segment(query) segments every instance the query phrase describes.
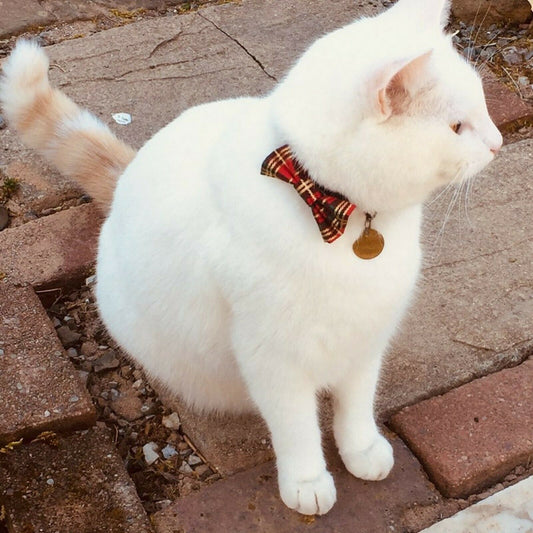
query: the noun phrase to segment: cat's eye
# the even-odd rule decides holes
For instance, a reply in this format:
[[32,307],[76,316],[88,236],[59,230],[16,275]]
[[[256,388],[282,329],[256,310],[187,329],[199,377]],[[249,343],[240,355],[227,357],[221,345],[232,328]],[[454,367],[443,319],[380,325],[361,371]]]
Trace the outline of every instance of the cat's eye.
[[451,124],[450,127],[454,133],[458,134],[460,129],[462,125],[462,123],[460,122],[456,122],[458,123]]

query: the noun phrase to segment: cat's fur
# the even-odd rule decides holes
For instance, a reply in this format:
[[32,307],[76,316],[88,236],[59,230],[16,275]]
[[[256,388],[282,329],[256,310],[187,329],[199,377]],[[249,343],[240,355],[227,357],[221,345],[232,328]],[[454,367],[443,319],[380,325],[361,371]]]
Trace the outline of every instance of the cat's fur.
[[[315,394],[324,388],[332,392],[335,407],[334,436],[347,469],[362,479],[383,479],[394,465],[391,446],[378,432],[373,415],[373,402],[382,356],[411,298],[420,266],[421,203],[436,187],[469,178],[491,161],[501,145],[501,136],[488,115],[479,76],[452,48],[450,37],[442,33],[448,10],[445,0],[402,0],[381,16],[357,21],[315,42],[270,96],[216,102],[191,109],[159,132],[136,154],[115,138],[105,126],[48,85],[46,56],[36,45],[20,42],[5,66],[0,95],[7,118],[27,142],[87,188],[105,210],[110,203],[115,181],[121,174],[100,239],[96,292],[101,315],[111,334],[146,370],[197,409],[240,412],[257,407],[269,426],[276,454],[281,498],[290,507],[307,514],[327,512],[336,500],[335,486],[323,458]],[[332,244],[324,243],[309,208],[288,184],[260,175],[261,162],[274,149],[289,142],[298,159],[317,182],[342,194],[358,206],[342,238]],[[385,237],[385,249],[379,257],[365,262],[353,255],[352,244],[362,231],[365,211],[378,211],[373,224]],[[457,134],[449,126],[462,122]]]

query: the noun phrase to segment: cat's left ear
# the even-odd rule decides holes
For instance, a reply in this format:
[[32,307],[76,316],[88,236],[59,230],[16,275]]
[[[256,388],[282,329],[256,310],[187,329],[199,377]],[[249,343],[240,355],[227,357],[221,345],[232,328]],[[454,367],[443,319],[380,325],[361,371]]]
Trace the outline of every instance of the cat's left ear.
[[374,106],[380,121],[385,121],[393,114],[402,108],[402,101],[408,97],[410,84],[423,76],[432,55],[432,50],[428,50],[420,54],[396,60],[377,71],[371,84],[371,91],[375,99]]

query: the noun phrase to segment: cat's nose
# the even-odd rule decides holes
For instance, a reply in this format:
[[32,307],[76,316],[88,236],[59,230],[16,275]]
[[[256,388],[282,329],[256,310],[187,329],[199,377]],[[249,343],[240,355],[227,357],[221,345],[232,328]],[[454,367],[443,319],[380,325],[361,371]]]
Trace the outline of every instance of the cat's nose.
[[495,155],[499,152],[502,146],[503,142],[503,138],[500,131],[498,129],[491,121],[490,124],[490,128],[487,129],[486,133],[485,142],[491,152]]

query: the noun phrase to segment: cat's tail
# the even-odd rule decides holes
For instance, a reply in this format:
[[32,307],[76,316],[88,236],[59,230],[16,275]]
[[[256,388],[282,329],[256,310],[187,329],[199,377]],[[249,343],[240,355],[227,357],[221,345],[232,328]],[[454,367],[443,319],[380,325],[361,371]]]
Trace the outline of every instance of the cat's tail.
[[134,149],[117,139],[107,126],[87,111],[80,108],[63,93],[51,87],[48,77],[49,59],[37,44],[30,41],[20,40],[3,66],[3,74],[0,80],[0,103],[8,123],[15,129],[26,144],[40,153],[63,173],[78,182],[106,213],[109,209],[117,180],[135,155]]

